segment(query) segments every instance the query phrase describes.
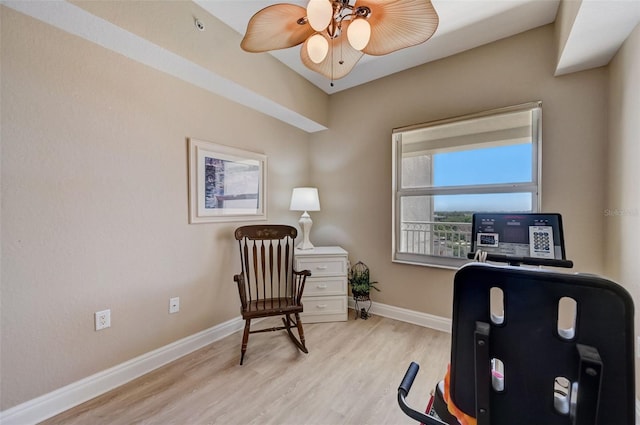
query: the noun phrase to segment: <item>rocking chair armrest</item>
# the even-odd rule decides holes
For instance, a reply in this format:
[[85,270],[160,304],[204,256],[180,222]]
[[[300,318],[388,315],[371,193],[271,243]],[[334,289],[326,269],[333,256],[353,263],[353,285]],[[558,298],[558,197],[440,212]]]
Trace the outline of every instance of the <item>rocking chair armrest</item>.
[[241,274],[236,274],[233,278],[236,283],[237,283],[242,309],[245,310],[247,306],[246,292],[245,285],[244,273],[239,273]]
[[307,277],[311,276],[310,270],[305,270],[299,271],[293,270],[294,282],[297,282],[294,286],[294,298],[296,303],[300,304],[304,290],[305,285]]
[[299,271],[293,270],[294,275],[305,275],[307,277],[311,276],[313,274],[309,271],[311,270],[305,270]]

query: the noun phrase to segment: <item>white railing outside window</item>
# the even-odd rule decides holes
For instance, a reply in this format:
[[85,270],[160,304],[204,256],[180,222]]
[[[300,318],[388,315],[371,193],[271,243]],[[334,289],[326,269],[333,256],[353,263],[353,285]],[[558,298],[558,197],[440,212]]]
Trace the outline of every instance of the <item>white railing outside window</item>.
[[426,221],[403,221],[401,224],[400,246],[399,248],[401,252],[411,254],[434,255],[456,258],[466,259],[471,245],[471,223],[442,222]]

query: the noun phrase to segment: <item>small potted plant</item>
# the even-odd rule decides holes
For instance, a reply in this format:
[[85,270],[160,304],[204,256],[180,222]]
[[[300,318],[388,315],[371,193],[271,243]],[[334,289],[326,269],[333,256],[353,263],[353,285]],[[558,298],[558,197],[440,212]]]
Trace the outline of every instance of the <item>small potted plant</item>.
[[[348,278],[354,300],[356,304],[356,312],[358,312],[358,302],[369,302],[369,309],[371,306],[371,302],[370,295],[371,289],[375,289],[377,291],[381,291],[374,285],[379,282],[370,280],[370,275],[369,268],[363,263],[359,261],[355,265],[350,268]],[[368,310],[363,308],[360,312],[362,318],[365,319],[369,317]]]
[[368,300],[371,289],[380,290],[374,285],[379,282],[370,280],[370,273],[368,268],[363,262],[358,262],[353,266],[352,266],[349,272],[349,281],[352,293],[354,297],[363,300]]

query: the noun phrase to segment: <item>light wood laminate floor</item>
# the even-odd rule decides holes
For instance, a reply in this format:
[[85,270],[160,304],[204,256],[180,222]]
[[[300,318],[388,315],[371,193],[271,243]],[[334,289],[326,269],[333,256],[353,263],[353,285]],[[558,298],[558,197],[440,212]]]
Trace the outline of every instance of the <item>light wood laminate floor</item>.
[[241,333],[237,333],[209,345],[131,382],[48,420],[44,424],[192,424],[196,425],[223,424],[316,424],[321,425],[344,424],[412,424],[416,423],[401,412],[396,401],[397,388],[410,362],[415,360],[421,367],[408,399],[413,407],[423,409],[436,382],[444,377],[450,354],[450,335],[411,324],[375,316],[365,320],[354,320],[354,312],[350,310],[349,322],[309,324],[304,325],[309,354],[300,353],[292,344],[284,331],[250,335],[244,366],[239,365]]

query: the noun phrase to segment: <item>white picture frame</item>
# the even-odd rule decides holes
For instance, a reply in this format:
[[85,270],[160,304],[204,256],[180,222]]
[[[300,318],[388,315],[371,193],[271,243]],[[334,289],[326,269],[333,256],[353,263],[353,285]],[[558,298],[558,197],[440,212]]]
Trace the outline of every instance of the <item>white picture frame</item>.
[[190,224],[203,223],[239,221],[267,220],[267,159],[266,155],[205,141],[190,138],[188,142],[189,160],[189,220]]

